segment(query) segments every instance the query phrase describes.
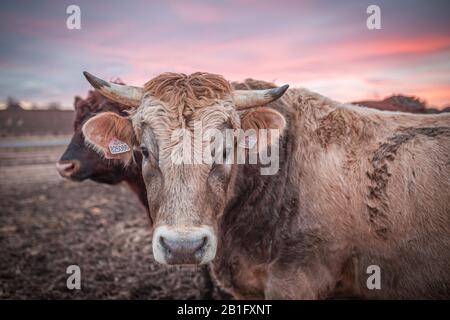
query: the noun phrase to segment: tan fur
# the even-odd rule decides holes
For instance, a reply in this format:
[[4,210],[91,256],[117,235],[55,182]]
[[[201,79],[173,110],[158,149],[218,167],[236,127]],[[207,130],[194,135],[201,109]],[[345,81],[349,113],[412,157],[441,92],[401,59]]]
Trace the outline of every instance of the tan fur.
[[[237,112],[233,104],[230,84],[220,76],[200,73],[188,76],[181,74],[163,74],[148,82],[145,87],[146,94],[141,105],[130,117],[139,143],[149,145],[152,139],[156,140],[158,150],[153,150],[158,161],[148,161],[143,164],[144,179],[148,181],[147,188],[151,190],[148,201],[156,206],[150,210],[154,216],[155,226],[166,225],[175,228],[184,228],[190,226],[208,225],[217,230],[217,215],[222,212],[230,193],[226,182],[232,180],[231,174],[224,167],[215,174],[211,174],[212,166],[207,164],[186,165],[178,165],[173,162],[173,157],[181,157],[183,149],[182,140],[187,134],[174,138],[174,131],[181,129],[187,130],[193,137],[195,125],[201,124],[201,130],[228,128],[235,129],[241,128],[241,120],[243,118],[245,129],[262,129],[275,128],[284,129],[285,123],[282,116],[275,111],[265,108],[258,108],[245,112]],[[198,154],[197,145],[192,141],[193,152]],[[210,142],[205,141],[203,147]],[[150,134],[155,138],[149,138]]]
[[[150,207],[156,223],[178,228],[205,225],[212,226],[219,236],[217,255],[214,261],[214,272],[220,283],[238,298],[325,298],[341,294],[366,298],[449,298],[450,291],[450,115],[415,115],[397,112],[383,112],[340,103],[304,89],[291,89],[280,99],[268,105],[286,118],[286,130],[280,141],[281,169],[274,176],[260,176],[253,166],[232,165],[231,174],[221,171],[213,174],[209,165],[173,165],[169,155],[180,151],[180,141],[170,139],[174,130],[182,128],[192,131],[195,120],[203,120],[203,128],[218,128],[226,123],[234,129],[243,126],[276,125],[281,120],[260,114],[262,107],[249,112],[256,119],[245,119],[235,109],[225,86],[210,83],[211,78],[223,83],[217,77],[199,76],[192,84],[190,76],[169,74],[146,85],[148,95],[131,118],[138,142],[152,147],[154,138],[158,147],[151,150],[152,156],[143,163],[143,176],[148,190]],[[374,263],[382,269],[382,290],[368,290],[366,268]],[[252,89],[253,83],[250,79],[242,87]]]
[[179,119],[180,123],[184,124],[184,118],[188,117],[198,108],[204,108],[228,97],[231,93],[231,85],[222,76],[208,73],[197,72],[190,75],[175,73],[164,73],[147,82],[144,87],[145,95],[149,95],[164,102],[172,111],[176,111]]
[[[222,76],[205,73],[195,73],[190,75],[170,73],[164,73],[151,80],[145,85],[142,103],[129,117],[135,132],[127,141],[138,145],[145,142],[145,137],[151,131],[157,144],[157,155],[152,154],[152,161],[144,162],[143,170],[153,177],[152,184],[147,186],[154,192],[149,192],[150,202],[154,207],[151,213],[156,217],[157,223],[175,226],[206,224],[214,225],[214,211],[224,206],[225,190],[221,183],[211,178],[209,184],[205,186],[205,181],[211,169],[211,165],[175,165],[172,157],[181,157],[183,153],[182,140],[186,134],[174,138],[174,131],[181,129],[187,130],[193,137],[195,125],[202,124],[201,130],[225,128],[236,129],[241,127],[239,114],[235,109],[232,101],[230,84]],[[97,150],[110,157],[107,147],[108,139],[114,136],[122,138],[122,132],[129,131],[129,127],[125,125],[124,119],[109,114],[92,118],[85,126],[85,131],[92,145],[101,146]],[[262,108],[245,113],[246,128],[258,125],[255,129],[264,128],[284,127],[285,123],[277,119],[277,112]],[[213,199],[218,203],[213,205],[208,203],[208,198],[203,195],[214,193]],[[200,152],[192,139],[192,148],[195,155]],[[101,120],[108,118],[112,121],[106,124]],[[161,175],[154,175],[156,167]],[[279,121],[275,125],[270,123],[275,120]],[[98,139],[101,132],[104,138]],[[155,149],[150,152],[156,153]]]
[[[288,134],[294,143],[289,178],[291,188],[296,189],[300,205],[296,228],[303,230],[319,230],[330,243],[332,251],[338,255],[325,254],[321,263],[310,261],[313,273],[301,273],[298,292],[285,293],[284,297],[297,298],[304,297],[302,287],[310,287],[312,298],[332,294],[334,286],[344,277],[341,266],[351,261],[353,275],[357,280],[352,282],[349,289],[350,294],[371,297],[395,298],[445,296],[450,292],[450,115],[415,115],[397,112],[384,112],[339,103],[304,89],[289,90],[284,102],[292,108],[290,119],[295,119]],[[381,265],[383,290],[368,290],[365,283],[368,276],[364,272],[369,264]],[[270,283],[283,283],[285,275],[277,275],[275,280],[269,276]],[[275,264],[272,272],[278,273]]]

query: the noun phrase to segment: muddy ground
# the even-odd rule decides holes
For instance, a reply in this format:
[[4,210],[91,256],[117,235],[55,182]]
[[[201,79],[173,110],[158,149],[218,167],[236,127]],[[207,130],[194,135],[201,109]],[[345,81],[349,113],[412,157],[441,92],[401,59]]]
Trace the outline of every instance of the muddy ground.
[[[125,185],[111,186],[99,184],[89,181],[78,183],[64,180],[58,176],[54,164],[63,151],[65,147],[47,147],[41,148],[0,149],[0,299],[117,299],[195,299],[223,297],[209,281],[203,269],[195,267],[167,267],[157,264],[152,257],[151,242],[151,232],[145,212],[135,197]],[[81,267],[81,290],[69,290],[66,286],[66,268],[73,263]]]

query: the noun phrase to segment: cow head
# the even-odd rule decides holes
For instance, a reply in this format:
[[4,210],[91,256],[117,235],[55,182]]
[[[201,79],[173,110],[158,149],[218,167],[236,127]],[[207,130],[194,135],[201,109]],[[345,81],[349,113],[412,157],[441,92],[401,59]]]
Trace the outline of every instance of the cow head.
[[82,130],[82,125],[89,119],[98,113],[107,111],[125,115],[123,106],[118,103],[110,101],[95,91],[91,91],[88,95],[87,99],[75,98],[74,106],[75,110],[74,131],[71,141],[65,151],[56,165],[58,171],[61,176],[65,178],[77,181],[82,181],[86,179],[91,179],[97,182],[111,184],[115,184],[121,182],[124,176],[123,172],[124,168],[123,164],[119,161],[106,161],[95,151],[85,145]]
[[[285,119],[279,112],[266,107],[255,108],[282,97],[288,86],[265,90],[233,91],[228,82],[222,76],[205,73],[195,73],[191,75],[165,73],[149,81],[143,88],[113,84],[85,73],[86,78],[104,96],[136,110],[127,118],[113,113],[102,113],[88,120],[82,129],[88,143],[103,156],[110,159],[121,159],[125,164],[133,161],[132,147],[138,147],[143,155],[142,172],[147,190],[150,213],[154,222],[153,253],[156,261],[167,264],[202,264],[211,261],[215,256],[217,245],[217,233],[218,221],[233,190],[233,183],[236,172],[236,153],[228,151],[242,144],[247,147],[249,136],[240,139],[218,139],[218,135],[205,135],[206,132],[224,133],[223,137],[240,129],[246,130],[275,129],[281,134],[285,126]],[[204,155],[206,150],[210,157],[208,162],[200,155],[200,161],[194,160],[199,154]],[[200,140],[196,140],[196,128],[202,132]],[[186,153],[195,161],[186,161]]]

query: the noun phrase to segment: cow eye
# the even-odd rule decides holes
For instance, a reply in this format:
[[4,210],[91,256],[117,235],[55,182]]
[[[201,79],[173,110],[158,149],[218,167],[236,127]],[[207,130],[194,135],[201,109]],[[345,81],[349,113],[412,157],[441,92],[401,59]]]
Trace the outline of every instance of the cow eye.
[[233,151],[232,147],[227,147],[223,149],[223,163],[226,164],[227,164],[227,161],[231,155],[232,155]]
[[149,156],[149,152],[146,146],[145,145],[141,145],[140,148],[142,155],[146,158],[150,157]]
[[229,148],[224,148],[223,151],[223,155],[222,153],[223,159],[223,163],[226,163],[226,161],[228,157],[229,151],[230,151]]

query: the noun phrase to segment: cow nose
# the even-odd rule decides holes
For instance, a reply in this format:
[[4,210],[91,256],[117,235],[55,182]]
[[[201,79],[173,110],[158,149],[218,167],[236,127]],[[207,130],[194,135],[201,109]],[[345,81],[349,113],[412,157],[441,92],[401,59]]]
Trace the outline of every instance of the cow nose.
[[207,250],[210,245],[210,235],[200,232],[196,232],[194,233],[189,233],[180,235],[178,234],[161,234],[157,240],[164,259],[167,264],[197,264],[201,263]]
[[80,166],[80,164],[78,160],[64,160],[56,163],[56,167],[58,172],[62,177],[66,178],[70,178],[73,174],[77,172]]
[[164,251],[165,256],[167,261],[172,264],[196,264],[200,262],[204,252],[204,248],[205,248],[209,239],[205,236],[200,238],[192,239],[172,239],[162,236],[159,238],[159,242]]

